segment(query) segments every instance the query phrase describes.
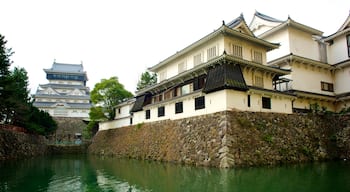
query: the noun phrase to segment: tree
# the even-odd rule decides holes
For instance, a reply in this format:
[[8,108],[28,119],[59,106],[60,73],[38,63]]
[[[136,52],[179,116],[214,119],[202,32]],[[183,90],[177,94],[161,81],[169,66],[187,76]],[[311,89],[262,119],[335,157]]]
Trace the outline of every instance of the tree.
[[[123,88],[125,87],[120,83],[119,82],[117,77],[112,77],[109,79],[102,79],[101,82],[96,84],[94,88],[91,92],[91,99],[92,103],[96,106],[91,109],[92,112],[101,111],[99,112],[103,112],[103,118],[110,120],[114,118],[115,114],[114,107],[123,101],[124,99],[133,97],[133,94]],[[90,113],[90,119],[93,120],[100,120],[101,118],[101,114],[97,117]],[[101,107],[100,109],[96,109],[96,107]]]
[[12,62],[11,63],[10,57],[13,53],[11,49],[6,48],[6,43],[8,42],[4,39],[6,38],[0,34],[0,122],[6,122],[9,120],[7,114],[10,114],[11,109],[10,111],[9,106],[10,108],[11,104],[9,101],[13,93],[13,89],[10,89],[10,83],[11,81],[10,76],[10,72],[9,68]]
[[157,75],[155,73],[151,73],[147,71],[143,73],[142,72],[141,77],[137,84],[137,91],[147,87],[153,85],[157,83]]

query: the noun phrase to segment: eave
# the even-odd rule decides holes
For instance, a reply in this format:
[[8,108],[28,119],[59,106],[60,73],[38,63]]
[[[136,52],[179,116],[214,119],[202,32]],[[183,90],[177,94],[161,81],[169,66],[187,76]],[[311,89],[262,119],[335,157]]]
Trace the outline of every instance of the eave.
[[177,75],[172,77],[152,86],[148,87],[136,92],[137,95],[141,95],[146,93],[149,92],[151,93],[166,89],[184,82],[190,79],[207,73],[207,69],[212,66],[219,64],[222,61],[226,62],[230,62],[241,65],[243,67],[255,68],[272,73],[279,75],[285,75],[290,74],[290,71],[273,67],[272,67],[246,60],[223,53],[221,56],[216,57],[205,63],[203,63],[192,68]]
[[342,35],[346,34],[350,32],[350,28],[348,28],[342,31],[339,31],[327,37],[326,37],[322,39],[326,42],[329,42],[338,37]]
[[254,37],[256,36],[251,36],[230,28],[225,25],[222,25],[221,27],[208,35],[199,40],[185,48],[173,55],[162,61],[156,65],[152,67],[148,68],[148,70],[153,71],[153,72],[158,69],[164,66],[170,62],[186,54],[190,51],[196,48],[210,40],[215,38],[219,36],[220,35],[227,35],[235,37],[242,38],[251,42],[253,42],[261,45],[265,47],[266,47],[267,51],[278,48],[280,46],[279,44],[271,43],[267,41]]
[[265,38],[269,36],[270,35],[274,34],[274,33],[283,29],[287,27],[293,27],[309,33],[313,35],[317,35],[322,36],[323,32],[316,29],[310,27],[297,22],[289,18],[288,20],[277,26],[263,33],[258,36],[260,38]]
[[269,62],[268,61],[268,66],[280,66],[280,65],[288,63],[289,64],[294,61],[297,61],[303,64],[313,65],[311,66],[313,66],[322,68],[331,70],[332,68],[333,70],[333,66],[329,64],[318,61],[303,57],[295,55],[291,53],[287,55],[276,59]]

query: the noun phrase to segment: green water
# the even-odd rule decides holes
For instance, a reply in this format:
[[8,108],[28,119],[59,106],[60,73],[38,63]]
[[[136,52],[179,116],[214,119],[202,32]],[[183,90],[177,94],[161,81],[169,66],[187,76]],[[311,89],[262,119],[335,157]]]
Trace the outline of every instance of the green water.
[[131,191],[152,191],[156,192],[161,191],[169,192],[173,191],[224,192],[267,191],[271,192],[278,191],[289,192],[315,191],[319,192],[326,191],[350,191],[350,162],[336,162],[270,167],[248,168],[230,169],[202,168],[155,162],[106,158],[79,156],[58,156],[56,157],[46,157],[17,161],[11,161],[0,163],[0,191],[17,191],[19,192],[26,191],[120,191],[124,192]]

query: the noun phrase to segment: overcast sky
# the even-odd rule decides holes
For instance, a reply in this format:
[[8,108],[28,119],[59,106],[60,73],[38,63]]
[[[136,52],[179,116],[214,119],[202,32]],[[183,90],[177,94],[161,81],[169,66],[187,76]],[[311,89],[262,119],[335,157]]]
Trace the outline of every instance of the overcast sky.
[[80,64],[82,62],[89,79],[88,84],[91,90],[102,79],[117,76],[126,89],[134,93],[137,82],[142,72],[203,37],[221,26],[223,19],[227,23],[236,18],[242,13],[248,25],[251,20],[255,10],[280,20],[286,20],[289,16],[298,22],[323,31],[325,36],[332,34],[338,30],[350,13],[350,0],[294,0],[290,1],[276,0],[195,0],[130,0],[126,1],[108,0],[0,0],[1,12],[0,33],[6,37],[8,48],[12,48],[15,53],[11,58],[14,62],[13,66],[23,67],[28,71],[31,93],[35,93],[39,84],[48,83],[45,76],[44,68],[50,68],[54,60],[60,63]]

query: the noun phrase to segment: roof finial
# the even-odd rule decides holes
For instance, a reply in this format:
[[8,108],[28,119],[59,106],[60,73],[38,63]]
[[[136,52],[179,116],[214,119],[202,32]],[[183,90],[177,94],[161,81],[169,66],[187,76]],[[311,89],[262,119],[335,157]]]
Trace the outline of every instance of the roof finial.
[[54,57],[54,63],[56,63],[56,59]]
[[225,25],[225,21],[223,19],[222,21],[222,25]]

